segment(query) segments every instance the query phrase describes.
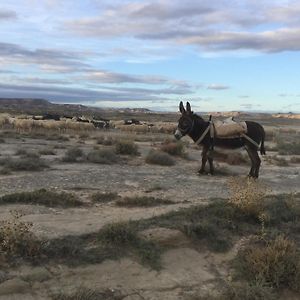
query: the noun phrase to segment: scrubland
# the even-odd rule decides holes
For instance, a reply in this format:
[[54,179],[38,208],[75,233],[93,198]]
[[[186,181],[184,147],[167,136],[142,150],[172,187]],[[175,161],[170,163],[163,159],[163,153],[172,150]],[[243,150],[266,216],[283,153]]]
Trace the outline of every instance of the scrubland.
[[267,155],[262,158],[261,174],[258,180],[247,179],[249,160],[244,150],[227,151],[215,149],[216,176],[196,175],[201,161],[201,150],[186,138],[179,142],[175,141],[172,135],[175,123],[161,121],[153,126],[131,125],[126,127],[116,121],[115,128],[107,130],[84,128],[15,128],[2,122],[0,132],[0,299],[78,299],[82,300],[101,299],[226,299],[300,299],[300,196],[299,183],[300,161],[300,125],[296,122],[291,126],[284,120],[275,119],[265,124],[267,135],[266,147]]

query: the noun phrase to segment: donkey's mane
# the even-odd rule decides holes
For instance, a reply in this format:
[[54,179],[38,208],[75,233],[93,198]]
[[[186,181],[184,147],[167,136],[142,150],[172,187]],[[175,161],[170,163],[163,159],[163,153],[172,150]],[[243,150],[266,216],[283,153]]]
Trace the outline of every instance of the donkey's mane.
[[196,114],[193,114],[194,119],[198,120],[202,122],[204,122],[204,119],[200,116]]

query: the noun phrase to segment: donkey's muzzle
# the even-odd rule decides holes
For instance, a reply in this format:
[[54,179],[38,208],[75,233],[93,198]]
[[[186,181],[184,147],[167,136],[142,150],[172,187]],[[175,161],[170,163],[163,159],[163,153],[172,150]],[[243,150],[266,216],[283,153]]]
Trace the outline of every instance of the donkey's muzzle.
[[181,130],[176,129],[178,130],[176,130],[174,135],[177,140],[181,139],[183,135],[182,134],[180,131]]

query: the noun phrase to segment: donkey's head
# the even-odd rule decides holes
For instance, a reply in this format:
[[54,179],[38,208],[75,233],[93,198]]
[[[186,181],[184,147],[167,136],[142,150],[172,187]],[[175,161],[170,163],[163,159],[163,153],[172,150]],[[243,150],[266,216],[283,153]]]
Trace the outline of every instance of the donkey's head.
[[179,140],[181,138],[185,135],[188,134],[192,131],[194,124],[193,112],[191,111],[191,107],[189,102],[187,102],[186,107],[186,109],[185,110],[182,100],[179,105],[179,109],[181,113],[181,116],[178,122],[178,126],[176,131],[174,135],[175,135],[175,138]]

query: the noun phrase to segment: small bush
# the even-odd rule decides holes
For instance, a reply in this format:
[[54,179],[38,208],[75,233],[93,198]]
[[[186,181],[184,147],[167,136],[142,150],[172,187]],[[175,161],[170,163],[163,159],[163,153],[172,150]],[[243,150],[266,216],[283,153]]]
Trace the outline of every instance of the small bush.
[[5,143],[5,140],[2,138],[0,138],[0,144],[3,143]]
[[161,145],[160,150],[167,153],[171,155],[177,156],[186,157],[186,153],[184,151],[184,146],[182,142],[178,142],[166,141]]
[[47,206],[52,207],[58,206],[63,207],[74,207],[83,205],[83,203],[76,197],[72,194],[63,192],[59,193],[51,191],[48,191],[44,189],[34,191],[30,192],[23,192],[10,194],[0,197],[0,204],[22,203],[25,204],[38,204]]
[[0,169],[0,175],[10,175],[11,174],[11,170],[9,168],[5,167],[4,167]]
[[278,235],[275,239],[263,240],[260,239],[252,241],[248,246],[239,251],[235,264],[237,270],[244,278],[254,282],[258,280],[265,283],[270,286],[276,288],[284,287],[296,290],[300,290],[300,254],[295,243],[282,235]]
[[137,241],[137,233],[133,226],[130,222],[120,222],[118,223],[114,223],[105,225],[102,229],[101,228],[99,239],[105,244],[113,245],[113,246],[117,247],[131,244]]
[[85,139],[89,138],[89,135],[86,133],[81,133],[78,137],[81,139]]
[[80,148],[74,147],[69,149],[68,149],[65,154],[63,158],[61,159],[65,162],[77,162],[79,158],[81,158],[83,156],[83,152]]
[[12,216],[11,220],[0,221],[0,251],[10,258],[13,256],[23,256],[21,257],[35,256],[39,253],[40,243],[31,231],[33,224],[28,222],[24,222],[19,219],[23,216],[16,212],[11,212]]
[[45,149],[41,149],[39,152],[40,155],[56,155],[56,153],[54,149],[50,148],[43,148]]
[[134,142],[130,141],[118,141],[116,144],[116,152],[117,154],[130,155],[135,156],[139,154],[138,149],[138,147]]
[[271,164],[275,164],[274,165],[283,167],[288,166],[288,161],[285,159],[281,157],[279,157],[276,155],[274,156],[270,156],[266,158],[267,162]]
[[281,155],[300,155],[300,142],[298,141],[296,141],[288,143],[284,142],[280,140],[279,140],[277,144],[278,146],[278,153]]
[[153,242],[144,240],[139,237],[136,229],[131,222],[122,222],[105,225],[99,232],[99,237],[100,241],[106,245],[111,247],[115,250],[124,252],[129,248],[140,258],[142,263],[150,266],[155,269],[160,269],[160,250]]
[[141,196],[143,197],[126,197],[117,201],[116,200],[116,205],[120,206],[137,207],[148,207],[160,205],[165,205],[174,204],[174,202],[170,200],[151,197]]
[[25,158],[38,159],[40,158],[40,154],[33,151],[28,151],[25,155],[21,155],[21,158]]
[[290,162],[295,164],[299,164],[300,162],[300,157],[293,156],[292,158],[291,156]]
[[124,299],[125,296],[120,294],[120,293],[113,291],[109,289],[108,290],[100,291],[95,290],[81,287],[80,286],[77,290],[72,293],[67,294],[63,293],[56,294],[52,295],[52,300],[119,300]]
[[184,225],[183,230],[186,235],[192,238],[197,240],[206,239],[208,243],[207,244],[209,249],[216,252],[224,252],[230,249],[232,245],[231,241],[225,237],[222,237],[222,234],[220,234],[220,230],[215,224],[208,222],[203,221],[203,222],[199,221],[201,222],[191,222]]
[[114,145],[116,142],[116,140],[110,136],[105,137],[103,136],[99,137],[97,140],[97,144],[99,144],[109,146]]
[[103,192],[105,193],[99,192],[95,192],[91,197],[92,201],[98,203],[103,203],[112,201],[118,198],[120,196],[116,193],[112,192]]
[[98,150],[95,150],[88,153],[87,157],[88,161],[95,163],[104,164],[112,164],[117,162],[118,161],[118,157],[112,149],[102,149]]
[[39,158],[38,158],[26,157],[28,158],[24,158],[16,159],[8,158],[0,160],[0,165],[1,165],[8,170],[13,171],[40,171],[44,169],[49,167],[47,163],[43,160]]
[[228,284],[222,294],[223,294],[222,299],[221,297],[216,299],[221,300],[242,300],[240,299],[247,300],[276,300],[276,296],[274,293],[273,289],[265,284],[261,283],[263,282],[255,281],[257,282],[249,283],[245,282],[241,283],[232,283]]
[[168,154],[164,152],[161,151],[151,150],[148,154],[146,158],[146,163],[159,165],[166,166],[171,166],[175,164],[175,160]]

